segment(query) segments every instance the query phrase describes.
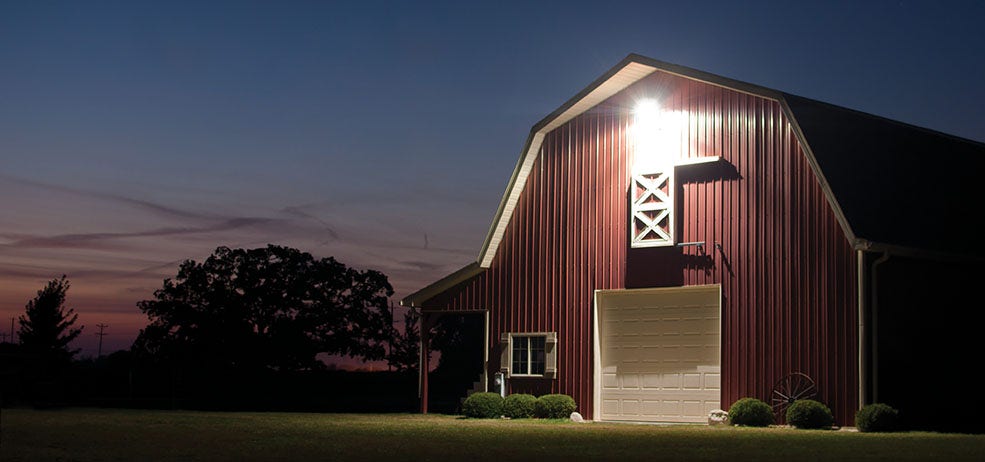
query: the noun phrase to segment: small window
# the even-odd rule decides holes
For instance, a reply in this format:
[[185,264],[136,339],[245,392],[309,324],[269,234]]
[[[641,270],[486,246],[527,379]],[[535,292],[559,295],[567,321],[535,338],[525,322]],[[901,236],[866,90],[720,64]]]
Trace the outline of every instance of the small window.
[[546,361],[545,352],[546,336],[514,336],[513,339],[511,375],[543,375]]
[[556,352],[557,336],[555,332],[539,332],[537,333],[503,333],[501,340],[501,371],[510,376],[556,378],[556,372],[557,356]]

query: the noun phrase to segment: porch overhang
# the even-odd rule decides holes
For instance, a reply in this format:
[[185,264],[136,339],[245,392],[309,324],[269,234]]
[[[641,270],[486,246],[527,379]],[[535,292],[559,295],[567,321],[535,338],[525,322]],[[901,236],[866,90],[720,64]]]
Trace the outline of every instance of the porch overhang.
[[472,262],[464,267],[425,287],[403,298],[399,302],[401,306],[422,308],[425,311],[429,311],[423,306],[426,302],[461,283],[466,281],[484,272],[486,268],[481,268],[478,262]]

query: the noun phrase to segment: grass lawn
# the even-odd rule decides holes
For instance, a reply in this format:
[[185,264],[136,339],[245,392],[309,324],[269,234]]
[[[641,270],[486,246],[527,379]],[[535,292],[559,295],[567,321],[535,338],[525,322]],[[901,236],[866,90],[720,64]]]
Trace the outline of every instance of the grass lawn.
[[926,433],[868,434],[826,431],[589,423],[576,424],[565,421],[466,420],[454,416],[270,413],[220,413],[208,412],[77,409],[46,411],[4,408],[0,425],[0,461],[41,460],[138,460],[142,461],[185,460],[409,460],[453,461],[584,460],[688,460],[774,461],[829,460],[984,460],[985,435],[958,435]]

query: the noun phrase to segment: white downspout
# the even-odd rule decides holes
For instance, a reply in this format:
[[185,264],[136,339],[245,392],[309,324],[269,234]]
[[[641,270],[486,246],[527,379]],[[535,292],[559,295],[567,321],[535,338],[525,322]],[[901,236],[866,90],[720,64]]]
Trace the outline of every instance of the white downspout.
[[878,403],[878,380],[879,376],[878,371],[878,311],[879,307],[878,276],[878,267],[890,258],[889,252],[884,252],[873,264],[871,274],[872,282],[871,286],[872,296],[872,337],[872,375],[871,379],[872,387],[872,403]]
[[865,395],[867,387],[866,350],[865,311],[866,301],[865,280],[865,267],[864,263],[865,253],[863,250],[857,250],[857,294],[858,298],[857,302],[858,306],[857,322],[858,342],[858,408],[860,409],[866,404]]

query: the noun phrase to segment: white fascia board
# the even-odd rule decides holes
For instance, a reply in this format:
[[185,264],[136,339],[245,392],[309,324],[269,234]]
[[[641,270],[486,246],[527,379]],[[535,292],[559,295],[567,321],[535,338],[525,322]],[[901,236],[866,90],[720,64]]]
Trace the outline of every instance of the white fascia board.
[[833,211],[838,222],[849,243],[857,243],[856,236],[826,178],[795,116],[785,99],[781,97],[778,100],[792,130],[799,143],[811,169],[822,190],[825,197]]
[[477,260],[482,269],[490,266],[524,188],[526,181],[539,153],[546,134],[562,125],[657,70],[657,68],[636,62],[630,61],[614,74],[581,97],[568,102],[558,110],[556,115],[537,124],[536,128],[531,134],[525,150],[522,151],[509,186],[501,201],[500,208]]

